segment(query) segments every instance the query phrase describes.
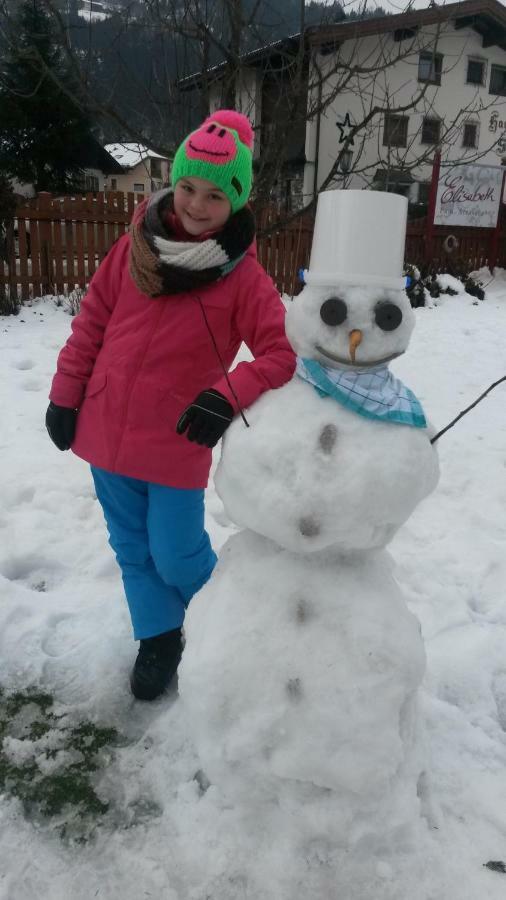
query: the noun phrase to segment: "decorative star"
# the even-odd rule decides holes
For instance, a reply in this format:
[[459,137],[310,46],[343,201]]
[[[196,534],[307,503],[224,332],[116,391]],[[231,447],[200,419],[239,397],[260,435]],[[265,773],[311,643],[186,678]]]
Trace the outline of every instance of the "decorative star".
[[[350,114],[351,113],[347,112],[342,122],[337,121],[336,124],[340,132],[339,143],[344,143],[348,138],[350,133],[354,126],[351,122],[350,118]],[[349,146],[354,146],[354,138],[352,137],[349,141]]]

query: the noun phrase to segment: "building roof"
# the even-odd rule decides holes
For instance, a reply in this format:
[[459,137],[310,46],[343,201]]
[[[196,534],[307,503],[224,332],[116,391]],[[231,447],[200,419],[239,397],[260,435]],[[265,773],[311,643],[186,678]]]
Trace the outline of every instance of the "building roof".
[[[298,50],[301,37],[301,33],[295,33],[284,38],[274,41],[241,55],[240,59],[242,64],[250,66],[257,66],[262,64],[266,60],[272,60],[273,55],[290,53],[295,54]],[[190,89],[199,85],[205,76],[208,81],[218,77],[228,64],[225,60],[224,60],[202,71],[196,72],[179,80],[177,85],[182,89]]]
[[[362,19],[350,19],[334,24],[311,26],[305,29],[304,34],[297,33],[265,45],[241,56],[241,61],[244,65],[257,66],[279,54],[296,53],[302,37],[310,46],[333,45],[343,41],[381,33],[393,32],[396,39],[411,36],[421,27],[432,24],[442,24],[452,21],[457,29],[470,26],[482,36],[484,48],[495,45],[506,50],[506,7],[498,0],[461,0],[461,2],[438,5],[434,4],[422,9],[415,9],[397,14],[383,14]],[[225,60],[205,70],[194,73],[180,80],[178,84],[184,91],[198,86],[205,76],[207,80],[218,79],[227,65]]]
[[314,27],[307,29],[306,35],[311,45],[330,44],[381,33],[393,32],[397,39],[413,35],[421,27],[433,24],[443,25],[447,22],[453,22],[456,28],[471,27],[483,37],[483,48],[495,45],[506,50],[506,7],[498,0],[463,0],[461,2],[438,5],[434,4],[423,9],[414,9],[398,14],[352,20],[323,27]]
[[106,150],[120,165],[124,169],[128,169],[133,168],[144,160],[149,158],[166,159],[168,158],[153,151],[146,146],[136,142],[125,142],[123,143],[113,143],[105,145]]
[[79,150],[79,163],[84,168],[94,168],[99,170],[106,174],[120,174],[123,170],[121,166],[105,147],[90,133],[87,138],[82,141]]

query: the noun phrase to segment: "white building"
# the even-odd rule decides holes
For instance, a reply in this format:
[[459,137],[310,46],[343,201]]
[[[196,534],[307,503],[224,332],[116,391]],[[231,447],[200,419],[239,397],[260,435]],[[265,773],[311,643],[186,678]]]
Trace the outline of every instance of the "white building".
[[[450,161],[473,162],[501,165],[506,156],[506,7],[496,0],[462,0],[462,2],[411,10],[404,13],[359,19],[348,19],[332,25],[316,26],[243,55],[236,90],[236,107],[248,115],[255,130],[254,158],[256,171],[273,148],[275,160],[283,158],[277,193],[288,209],[309,203],[323,187],[371,187],[404,193],[413,202],[426,203],[435,150],[440,148],[443,166]],[[211,111],[223,105],[229,74],[225,62],[182,80],[182,90],[207,89]],[[307,115],[284,122],[285,96],[289,97],[291,73],[303,40],[301,90],[307,91]]]
[[413,201],[425,202],[435,149],[441,148],[442,164],[455,160],[499,165],[506,156],[506,8],[496,0],[465,0],[461,2],[415,10],[397,15],[340,23],[326,29],[312,29],[306,34],[312,51],[310,59],[308,110],[317,110],[307,123],[304,198],[307,203],[321,187],[378,187],[404,193]]
[[160,189],[168,184],[170,163],[169,159],[136,142],[106,144],[105,148],[121,167],[123,172],[107,178],[105,186],[105,191],[118,191],[150,194]]

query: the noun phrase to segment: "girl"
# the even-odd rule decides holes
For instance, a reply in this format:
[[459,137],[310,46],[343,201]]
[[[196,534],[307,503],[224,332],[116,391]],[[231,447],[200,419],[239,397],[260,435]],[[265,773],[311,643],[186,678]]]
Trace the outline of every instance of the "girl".
[[[252,130],[246,117],[229,109],[216,112],[184,140],[175,155],[171,176],[173,191],[160,191],[138,206],[129,233],[117,241],[95,274],[67,342],[59,355],[45,421],[51,438],[60,450],[71,449],[89,463],[123,581],[135,637],[141,642],[130,682],[134,697],[150,701],[165,691],[176,671],[182,654],[181,628],[189,601],[210,577],[217,559],[204,526],[204,494],[211,462],[211,451],[237,413],[255,401],[262,392],[283,385],[294,373],[295,357],[284,334],[284,309],[278,293],[255,257],[253,216],[246,205],[252,185]],[[255,358],[227,372],[243,340]]]

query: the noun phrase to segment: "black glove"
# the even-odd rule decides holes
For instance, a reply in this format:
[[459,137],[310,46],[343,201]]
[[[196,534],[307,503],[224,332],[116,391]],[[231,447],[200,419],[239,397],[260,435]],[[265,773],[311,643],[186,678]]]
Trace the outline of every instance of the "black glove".
[[46,414],[46,427],[51,439],[58,449],[63,451],[69,449],[74,439],[78,411],[67,407],[63,407],[50,402]]
[[232,421],[234,414],[233,408],[226,398],[214,389],[209,389],[200,393],[192,404],[184,411],[177,424],[176,428],[177,434],[183,434],[188,428],[187,439],[210,448],[214,447]]

